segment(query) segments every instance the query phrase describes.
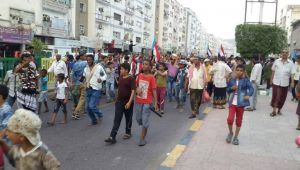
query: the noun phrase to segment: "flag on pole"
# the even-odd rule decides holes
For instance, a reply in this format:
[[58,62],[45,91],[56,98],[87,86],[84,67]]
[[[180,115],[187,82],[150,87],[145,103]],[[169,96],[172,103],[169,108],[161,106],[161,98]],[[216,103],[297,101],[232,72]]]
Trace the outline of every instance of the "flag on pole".
[[212,53],[208,45],[207,52],[208,58],[211,58],[212,57]]
[[155,60],[156,63],[160,61],[160,57],[161,57],[158,45],[155,38],[154,39],[152,46],[152,49],[154,54]]
[[220,53],[219,51],[221,57],[225,57],[225,54],[224,49],[221,43]]

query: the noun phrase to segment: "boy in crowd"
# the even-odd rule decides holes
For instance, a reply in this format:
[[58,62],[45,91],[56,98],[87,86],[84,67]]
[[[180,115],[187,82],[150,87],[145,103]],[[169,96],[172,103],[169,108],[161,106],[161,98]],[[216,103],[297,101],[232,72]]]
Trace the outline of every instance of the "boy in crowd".
[[65,77],[65,75],[61,73],[57,75],[58,81],[56,87],[56,106],[52,115],[51,121],[46,123],[51,126],[52,126],[55,124],[56,118],[60,108],[60,107],[64,108],[62,110],[64,114],[64,121],[61,123],[66,124],[67,122],[67,110],[66,105],[68,101],[68,86],[66,82],[64,81]]
[[42,69],[40,72],[39,83],[39,90],[38,107],[38,114],[42,113],[41,112],[41,108],[43,103],[44,103],[46,109],[45,111],[46,113],[49,112],[48,103],[47,104],[48,92],[47,84],[48,82],[47,71],[46,69]]
[[180,112],[183,112],[183,108],[185,104],[186,98],[185,82],[188,74],[188,71],[186,67],[187,66],[187,62],[185,60],[181,60],[179,63],[179,69],[176,80],[176,84],[175,93],[177,104],[176,109],[179,109]]
[[[8,70],[6,73],[4,80],[5,85],[9,87],[9,94],[7,100],[8,104],[12,107],[14,104],[17,98],[16,94],[17,90],[18,77],[17,76],[14,72],[14,69],[13,70]],[[14,68],[19,64],[19,62],[17,62],[14,64]]]
[[41,140],[40,136],[39,131],[41,127],[41,121],[39,117],[31,111],[23,109],[18,109],[14,114],[9,120],[7,126],[6,134],[9,139],[13,144],[11,147],[2,140],[0,140],[0,144],[4,152],[12,166],[19,170],[23,170],[27,169],[34,170],[59,170],[60,163],[47,147]]
[[108,62],[106,70],[107,77],[106,82],[106,87],[107,103],[108,103],[112,102],[114,97],[115,83],[115,76],[116,78],[114,66],[113,62]]
[[[253,88],[251,83],[249,79],[245,77],[245,66],[243,65],[237,65],[237,66],[235,70],[235,78],[233,78],[228,82],[227,91],[228,95],[229,93],[228,105],[229,103],[229,112],[227,120],[229,131],[229,133],[226,139],[226,143],[231,143],[235,145],[239,145],[239,142],[238,137],[242,123],[244,110],[245,107],[250,105],[249,99],[253,94],[254,89]],[[233,126],[234,119],[235,117],[236,127],[235,134],[233,134]],[[233,142],[232,139],[233,135],[234,135]]]
[[125,134],[122,139],[129,139],[131,136],[132,117],[134,104],[133,102],[136,85],[135,84],[135,79],[130,75],[129,74],[130,68],[130,64],[128,63],[124,63],[122,64],[121,65],[120,74],[120,78],[118,82],[119,84],[119,88],[115,106],[115,113],[114,124],[109,138],[106,139],[105,142],[113,144],[116,143],[116,136],[122,120],[123,114],[125,115],[126,125]]
[[4,131],[3,131],[6,127],[9,119],[12,115],[13,114],[11,106],[7,103],[5,102],[8,96],[9,91],[7,87],[4,85],[0,85],[0,137],[2,133],[3,135],[4,133]]
[[136,94],[137,92],[136,101],[136,118],[137,122],[142,128],[140,139],[139,146],[143,146],[147,143],[145,139],[146,136],[148,131],[149,125],[149,120],[151,112],[150,110],[150,106],[153,102],[152,97],[154,98],[154,104],[156,113],[158,110],[157,99],[156,88],[155,79],[153,75],[151,73],[151,62],[148,60],[144,60],[143,62],[142,69],[143,67],[142,73],[138,74],[136,82],[137,86]]

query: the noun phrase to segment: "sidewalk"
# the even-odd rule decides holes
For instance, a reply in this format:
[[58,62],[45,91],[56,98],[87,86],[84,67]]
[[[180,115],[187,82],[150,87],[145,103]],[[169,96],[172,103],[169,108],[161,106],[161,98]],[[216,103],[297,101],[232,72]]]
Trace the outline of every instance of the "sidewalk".
[[297,105],[296,103],[291,102],[290,93],[282,110],[283,116],[270,117],[271,108],[269,104],[271,97],[267,96],[258,96],[258,102],[257,110],[253,112],[245,112],[244,119],[239,139],[240,139],[240,146],[225,143],[225,139],[228,133],[226,118],[227,118],[228,110],[217,110],[213,109],[206,117],[202,126],[198,132],[197,132],[185,151],[179,159],[174,169],[177,170],[300,170],[300,149],[297,148],[294,142],[297,135],[300,135],[300,132],[295,129],[298,120],[295,113]]

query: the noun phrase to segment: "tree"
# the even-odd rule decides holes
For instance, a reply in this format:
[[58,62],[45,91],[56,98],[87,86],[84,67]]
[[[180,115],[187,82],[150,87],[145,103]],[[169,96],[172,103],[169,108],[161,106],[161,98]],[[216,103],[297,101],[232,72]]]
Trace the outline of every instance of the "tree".
[[35,38],[33,38],[31,44],[32,47],[33,45],[35,53],[39,53],[45,48],[45,44],[39,39]]
[[235,35],[237,50],[243,57],[250,58],[255,54],[259,54],[263,56],[266,56],[273,53],[274,54],[278,54],[280,53],[282,49],[287,47],[287,36],[286,31],[276,26],[264,25],[241,24],[241,25],[236,26]]

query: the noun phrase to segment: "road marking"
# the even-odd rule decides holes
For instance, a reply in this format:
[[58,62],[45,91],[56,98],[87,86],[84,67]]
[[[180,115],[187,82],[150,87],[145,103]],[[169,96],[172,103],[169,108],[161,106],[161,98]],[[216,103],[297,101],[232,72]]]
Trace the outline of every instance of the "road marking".
[[190,128],[189,130],[192,131],[198,131],[200,128],[203,122],[202,120],[196,120]]
[[203,112],[205,114],[209,114],[207,113],[211,112],[212,108],[210,107],[206,107]]
[[199,119],[195,120],[191,127],[189,129],[185,134],[183,137],[175,147],[158,168],[158,170],[172,170],[172,168],[174,168],[177,162],[177,161],[185,150],[188,144],[192,139],[194,135],[201,127],[203,123],[203,120],[208,113],[212,111],[212,108],[210,107],[206,107],[203,112],[203,114],[199,116]]
[[176,145],[175,147],[168,156],[165,160],[161,165],[161,166],[168,167],[174,167],[178,158],[179,158],[185,149],[187,147],[184,145]]

